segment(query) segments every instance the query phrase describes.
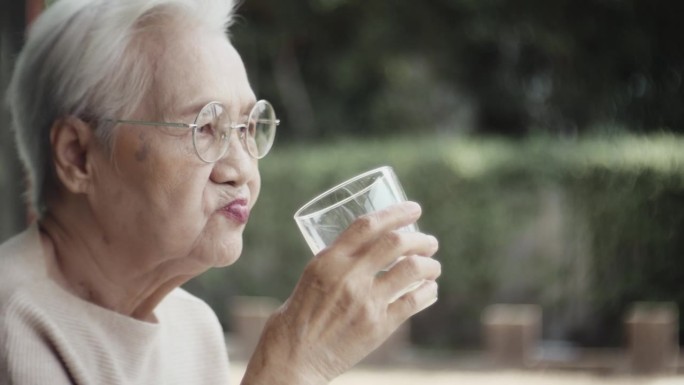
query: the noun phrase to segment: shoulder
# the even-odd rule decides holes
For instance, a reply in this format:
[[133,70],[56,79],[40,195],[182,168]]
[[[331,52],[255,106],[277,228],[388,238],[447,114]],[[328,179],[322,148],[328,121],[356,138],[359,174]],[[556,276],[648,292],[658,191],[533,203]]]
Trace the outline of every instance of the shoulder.
[[2,309],[16,292],[27,286],[44,281],[43,278],[47,278],[47,270],[45,266],[42,247],[37,226],[33,225],[21,233],[16,235],[0,245],[0,309]]
[[[12,237],[0,245],[0,383],[9,376],[10,360],[16,360],[26,352],[30,352],[31,358],[47,362],[43,354],[47,351],[35,345],[41,339],[31,337],[35,333],[30,322],[34,319],[26,319],[31,307],[26,298],[32,287],[45,281],[46,269],[42,257],[42,247],[37,225],[33,225],[24,231]],[[21,376],[23,371],[30,371],[28,366],[15,369],[15,375]],[[59,382],[56,375],[53,383]]]

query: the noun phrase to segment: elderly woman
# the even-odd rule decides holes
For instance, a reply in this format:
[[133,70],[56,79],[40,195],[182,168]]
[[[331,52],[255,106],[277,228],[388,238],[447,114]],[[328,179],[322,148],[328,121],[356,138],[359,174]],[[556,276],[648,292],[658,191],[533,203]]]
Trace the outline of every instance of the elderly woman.
[[[16,64],[8,95],[18,146],[30,179],[30,200],[39,220],[0,247],[0,384],[219,384],[228,382],[228,359],[219,322],[207,305],[178,287],[211,267],[232,265],[241,253],[243,231],[261,188],[258,161],[270,151],[278,121],[270,103],[256,98],[249,85],[243,63],[225,35],[234,8],[231,0],[59,0],[35,22]],[[268,322],[245,373],[244,384],[325,384],[374,350],[400,324],[435,301],[440,264],[430,257],[437,251],[437,239],[426,234],[395,231],[419,219],[420,206],[409,202],[359,219],[306,267],[292,295]],[[423,286],[390,303],[393,293],[420,279]],[[383,276],[376,273],[400,255],[409,255]]]

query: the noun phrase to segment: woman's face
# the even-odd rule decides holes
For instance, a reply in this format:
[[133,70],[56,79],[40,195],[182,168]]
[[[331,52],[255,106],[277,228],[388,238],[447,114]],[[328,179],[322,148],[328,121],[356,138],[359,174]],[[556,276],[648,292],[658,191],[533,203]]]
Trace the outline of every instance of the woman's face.
[[[257,161],[248,155],[236,132],[232,134],[228,151],[224,157],[214,164],[203,163],[194,153],[191,129],[120,124],[116,129],[111,156],[101,151],[101,158],[95,163],[96,191],[90,203],[94,208],[96,219],[104,229],[103,241],[125,258],[143,268],[166,269],[179,263],[192,275],[214,266],[223,266],[233,263],[241,254],[243,229],[261,188]],[[153,97],[146,101],[134,116],[122,119],[192,123],[203,105],[211,101],[222,102],[230,114],[231,120],[242,122],[255,102],[240,56],[224,37],[200,32],[171,37],[160,51],[157,61]]]

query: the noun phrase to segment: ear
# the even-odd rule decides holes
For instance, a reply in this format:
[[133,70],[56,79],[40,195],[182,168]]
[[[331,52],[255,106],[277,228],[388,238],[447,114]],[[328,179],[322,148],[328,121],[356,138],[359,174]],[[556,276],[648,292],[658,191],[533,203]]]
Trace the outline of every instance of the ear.
[[67,190],[73,193],[86,193],[92,177],[92,173],[88,163],[92,160],[92,154],[90,153],[94,147],[92,144],[95,139],[93,131],[89,124],[74,116],[69,116],[58,119],[54,122],[50,132],[50,139],[52,150],[52,155],[57,177],[62,183]]

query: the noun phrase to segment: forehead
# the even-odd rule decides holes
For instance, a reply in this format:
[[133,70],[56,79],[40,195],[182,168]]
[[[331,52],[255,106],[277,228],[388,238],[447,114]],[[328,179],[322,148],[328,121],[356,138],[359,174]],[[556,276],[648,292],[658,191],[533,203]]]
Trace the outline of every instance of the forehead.
[[164,114],[180,117],[195,113],[205,104],[211,101],[218,101],[224,104],[231,114],[238,114],[251,107],[256,99],[249,84],[244,65],[238,53],[225,37],[220,34],[196,30],[166,37],[165,46],[157,60],[153,91],[158,110]]

